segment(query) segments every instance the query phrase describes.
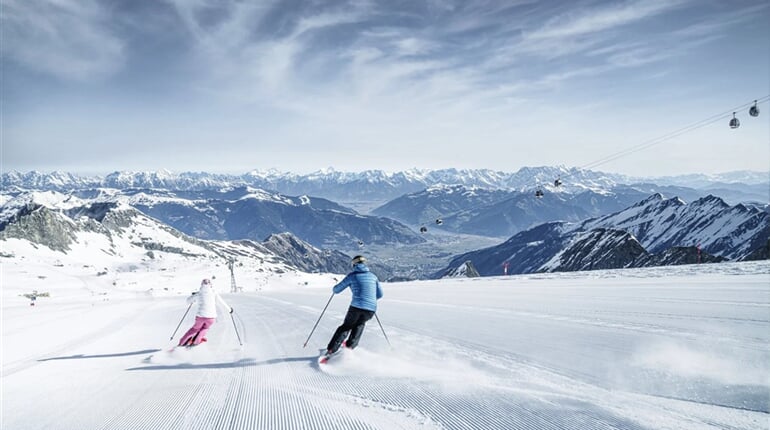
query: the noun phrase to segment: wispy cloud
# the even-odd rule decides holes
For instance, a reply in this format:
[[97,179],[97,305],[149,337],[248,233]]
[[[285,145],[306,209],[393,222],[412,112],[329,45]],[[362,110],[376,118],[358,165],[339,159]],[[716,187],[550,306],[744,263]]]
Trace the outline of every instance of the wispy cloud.
[[566,12],[548,20],[542,27],[526,34],[526,40],[561,39],[596,33],[600,33],[607,30],[631,24],[671,10],[682,6],[687,1],[683,0],[638,0],[630,3],[606,5],[591,9],[587,9],[577,12],[573,10]]
[[651,18],[682,8],[690,0],[637,0],[632,2],[603,4],[589,8],[571,8],[560,11],[537,26],[529,28],[524,32],[522,39],[511,48],[512,51],[549,59],[596,51],[615,43],[627,43],[621,35],[628,27],[643,23]]
[[94,0],[4,0],[1,26],[4,38],[2,55],[18,62],[31,69],[64,79],[85,80],[105,77],[119,70],[125,61],[124,44],[110,29],[109,16],[102,4]]
[[468,117],[513,106],[537,92],[548,92],[576,79],[591,79],[619,68],[629,69],[665,60],[670,55],[641,42],[629,43],[621,30],[682,7],[687,1],[640,1],[605,4],[586,9],[544,6],[536,2],[501,3],[493,2],[428,2],[420,5],[420,13],[374,2],[334,3],[327,7],[285,11],[279,3],[242,4],[225,2],[230,13],[215,27],[204,27],[199,21],[209,2],[174,0],[175,7],[193,36],[203,63],[216,65],[204,86],[223,95],[258,105],[266,102],[273,107],[321,122],[335,117],[362,118],[361,123],[392,117],[411,118],[418,112],[442,112],[421,117],[445,117],[448,123],[464,115]]
[[[348,149],[360,142],[387,142],[387,152],[396,145],[409,154],[420,143],[496,141],[504,146],[514,139],[549,139],[557,143],[568,128],[579,129],[602,108],[612,116],[618,99],[634,97],[643,91],[646,99],[668,97],[679,88],[694,92],[691,85],[681,85],[702,67],[703,53],[718,49],[723,37],[733,41],[745,36],[738,25],[747,21],[756,28],[768,5],[741,1],[739,6],[689,0],[583,0],[572,2],[469,0],[418,0],[403,2],[380,0],[302,0],[294,2],[275,0],[134,0],[130,2],[106,2],[94,0],[3,0],[4,57],[32,70],[89,84],[91,77],[113,77],[110,87],[139,99],[145,110],[131,112],[149,126],[146,140],[197,141],[204,147],[208,138],[247,141],[255,136],[266,141],[327,143]],[[706,71],[698,76],[702,88],[717,82]],[[112,113],[123,121],[125,103]],[[329,152],[308,144],[305,151]]]

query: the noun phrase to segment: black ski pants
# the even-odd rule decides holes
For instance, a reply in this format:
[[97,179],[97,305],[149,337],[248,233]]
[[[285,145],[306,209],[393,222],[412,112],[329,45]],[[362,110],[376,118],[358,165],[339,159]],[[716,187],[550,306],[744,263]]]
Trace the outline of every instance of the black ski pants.
[[338,327],[331,339],[328,345],[327,350],[335,352],[339,349],[346,336],[348,336],[346,346],[351,349],[356,347],[364,330],[366,322],[374,316],[375,312],[350,306],[347,313],[343,324]]

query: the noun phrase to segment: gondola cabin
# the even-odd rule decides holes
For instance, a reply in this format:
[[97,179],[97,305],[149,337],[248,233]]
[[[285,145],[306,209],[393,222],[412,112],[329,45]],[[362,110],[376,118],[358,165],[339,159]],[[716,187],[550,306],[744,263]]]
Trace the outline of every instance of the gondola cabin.
[[755,100],[754,106],[750,107],[749,112],[750,116],[754,117],[758,117],[760,111],[757,105],[757,101]]

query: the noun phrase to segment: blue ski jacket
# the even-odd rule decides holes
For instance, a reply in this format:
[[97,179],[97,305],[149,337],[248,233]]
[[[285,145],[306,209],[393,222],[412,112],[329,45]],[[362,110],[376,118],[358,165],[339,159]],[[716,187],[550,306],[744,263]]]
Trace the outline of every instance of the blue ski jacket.
[[377,276],[370,272],[367,266],[363,262],[353,266],[353,272],[349,273],[345,278],[333,287],[334,294],[337,294],[350,287],[352,294],[351,306],[361,309],[376,312],[377,306],[377,300],[384,296]]

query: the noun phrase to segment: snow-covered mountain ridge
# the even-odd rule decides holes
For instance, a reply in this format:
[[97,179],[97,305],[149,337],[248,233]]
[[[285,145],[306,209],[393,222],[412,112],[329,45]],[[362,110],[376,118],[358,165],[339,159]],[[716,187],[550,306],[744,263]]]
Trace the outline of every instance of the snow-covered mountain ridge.
[[583,222],[576,230],[585,231],[601,228],[613,228],[623,230],[633,234],[648,251],[659,252],[674,246],[698,246],[706,252],[732,259],[738,259],[764,245],[770,235],[770,214],[756,208],[740,205],[730,206],[718,197],[708,196],[688,204],[677,198],[666,199],[659,194],[654,194],[645,200],[619,212]]
[[306,174],[299,174],[274,170],[256,170],[239,175],[198,172],[173,173],[168,171],[147,172],[119,171],[103,176],[84,176],[66,172],[45,173],[33,171],[23,173],[12,171],[0,174],[0,184],[4,189],[49,190],[68,191],[74,189],[103,188],[160,188],[176,190],[201,190],[248,186],[278,191],[290,195],[308,194],[337,199],[345,196],[352,197],[363,192],[375,192],[378,198],[401,195],[439,184],[458,184],[495,189],[524,190],[553,183],[554,179],[561,178],[568,190],[603,189],[619,184],[627,184],[646,181],[667,185],[689,186],[702,188],[712,183],[732,183],[759,184],[770,182],[770,173],[744,171],[710,175],[686,175],[658,178],[636,178],[624,175],[600,172],[562,166],[524,167],[515,172],[505,172],[486,169],[413,169],[395,172],[387,172],[380,170],[368,170],[360,172],[341,172],[330,168]]
[[127,267],[153,267],[157,270],[180,261],[197,261],[205,265],[224,265],[232,259],[248,266],[252,273],[287,273],[301,271],[308,272],[345,273],[350,257],[338,252],[323,251],[287,233],[272,237],[262,243],[250,240],[228,241],[202,240],[185,234],[137,210],[120,199],[116,201],[87,202],[54,192],[22,194],[4,205],[0,233],[4,258],[37,260],[49,256],[48,261],[70,261],[74,264],[94,265],[93,257],[84,258],[88,255],[97,255],[99,267],[112,267],[111,271],[120,271]]
[[770,237],[770,214],[762,210],[742,205],[730,206],[718,197],[709,196],[688,204],[677,198],[666,199],[656,194],[621,211],[577,223],[557,221],[543,224],[516,234],[500,245],[455,256],[447,267],[433,275],[438,277],[470,260],[482,276],[501,275],[504,269],[510,273],[527,273],[549,271],[587,270],[720,261],[724,259],[739,260],[761,254]]

